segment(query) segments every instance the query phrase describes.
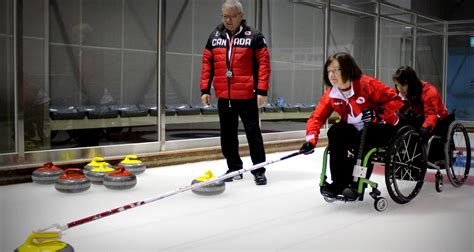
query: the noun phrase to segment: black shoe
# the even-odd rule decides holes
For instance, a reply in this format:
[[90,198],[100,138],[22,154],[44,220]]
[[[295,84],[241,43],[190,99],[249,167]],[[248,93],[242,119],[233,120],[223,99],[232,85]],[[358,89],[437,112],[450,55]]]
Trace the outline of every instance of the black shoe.
[[347,187],[349,188],[344,189],[342,193],[347,201],[354,201],[358,199],[360,195],[359,194],[357,190],[351,187]]
[[325,184],[325,185],[320,187],[320,191],[322,195],[327,197],[334,198],[339,194],[342,192],[334,183],[330,184]]
[[[243,175],[241,174],[239,174],[233,177],[228,178],[222,181],[227,182],[233,182],[235,180],[239,180],[243,179]],[[229,173],[234,172],[234,170],[228,170],[224,175]]]
[[258,185],[265,185],[267,184],[267,180],[265,174],[263,173],[256,173],[258,174],[254,174],[255,184]]

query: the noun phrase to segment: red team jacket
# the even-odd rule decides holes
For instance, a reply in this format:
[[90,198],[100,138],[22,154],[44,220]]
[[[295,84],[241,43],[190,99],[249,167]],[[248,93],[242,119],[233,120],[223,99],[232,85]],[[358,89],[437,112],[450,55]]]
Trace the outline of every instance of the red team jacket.
[[[266,96],[268,91],[270,74],[270,58],[265,39],[262,33],[247,25],[243,19],[240,29],[234,36],[230,37],[226,32],[224,25],[220,24],[210,35],[203,53],[200,87],[202,94],[210,94],[211,85],[213,81],[216,97],[230,99],[250,99],[255,97],[255,93]],[[225,74],[229,68],[232,72],[232,77],[228,78]]]
[[396,113],[403,105],[401,97],[392,89],[373,77],[362,75],[360,79],[353,81],[351,86],[350,95],[346,98],[338,88],[328,88],[321,99],[307,122],[306,133],[306,140],[316,145],[320,130],[333,111],[337,112],[343,121],[353,125],[360,130],[363,126],[361,119],[363,109],[370,108],[374,109],[383,108],[383,113],[379,115],[382,119],[382,123],[386,123],[394,125],[399,122]]
[[[424,116],[425,119],[422,126],[423,128],[427,128],[431,125],[431,129],[434,129],[437,123],[438,119],[445,119],[448,115],[447,109],[443,103],[440,95],[436,87],[428,82],[422,81],[422,85],[421,104],[423,105],[417,106],[412,106],[414,112],[418,115]],[[403,110],[407,110],[410,106],[408,100],[404,99],[405,104]]]

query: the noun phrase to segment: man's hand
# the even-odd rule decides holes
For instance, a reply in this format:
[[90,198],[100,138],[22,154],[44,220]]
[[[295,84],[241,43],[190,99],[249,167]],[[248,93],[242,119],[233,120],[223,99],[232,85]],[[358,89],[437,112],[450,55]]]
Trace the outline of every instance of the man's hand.
[[203,94],[201,97],[202,104],[205,105],[210,105],[211,98],[209,94]]
[[257,95],[257,102],[258,108],[260,108],[264,106],[267,102],[267,97],[265,97],[267,96]]

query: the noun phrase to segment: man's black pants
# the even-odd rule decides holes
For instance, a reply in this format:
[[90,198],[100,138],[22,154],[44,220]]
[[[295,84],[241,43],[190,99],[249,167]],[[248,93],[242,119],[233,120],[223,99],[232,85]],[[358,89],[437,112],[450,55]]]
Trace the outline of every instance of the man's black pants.
[[[222,152],[227,161],[227,163],[229,170],[238,170],[242,168],[243,163],[240,157],[239,152],[238,130],[239,116],[243,124],[248,142],[251,159],[254,165],[261,163],[266,161],[263,140],[259,123],[259,112],[256,98],[252,99],[238,100],[231,100],[229,105],[229,99],[218,99],[218,108],[220,124],[221,144]],[[253,174],[262,173],[266,172],[264,167],[252,171]]]

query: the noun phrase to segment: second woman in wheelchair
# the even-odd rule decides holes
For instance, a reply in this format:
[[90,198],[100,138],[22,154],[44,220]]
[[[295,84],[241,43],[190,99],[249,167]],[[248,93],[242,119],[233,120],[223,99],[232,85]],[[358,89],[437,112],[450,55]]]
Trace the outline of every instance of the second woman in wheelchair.
[[444,125],[443,121],[448,118],[448,112],[444,104],[438,91],[435,86],[427,82],[419,80],[415,71],[410,66],[401,66],[393,75],[393,80],[397,91],[404,101],[404,105],[400,111],[401,117],[409,124],[420,129],[422,140],[426,143],[431,135],[432,135],[445,127],[436,127],[440,120],[440,126]]
[[[327,133],[330,158],[330,168],[332,183],[321,187],[321,193],[326,196],[333,197],[342,193],[348,200],[355,200],[357,192],[350,187],[352,183],[352,171],[358,155],[361,133],[365,123],[372,122],[380,122],[376,124],[369,124],[362,154],[374,147],[382,147],[387,146],[391,136],[395,133],[393,125],[398,124],[399,118],[396,113],[403,105],[402,100],[393,89],[376,79],[363,74],[351,55],[342,51],[329,57],[324,65],[324,82],[328,87],[312,114],[307,121],[306,132],[306,141],[300,149],[302,153],[310,153],[316,145],[320,130],[333,111],[337,112],[341,119],[330,127]],[[346,191],[352,193],[346,196]],[[374,116],[376,111],[378,115]]]

